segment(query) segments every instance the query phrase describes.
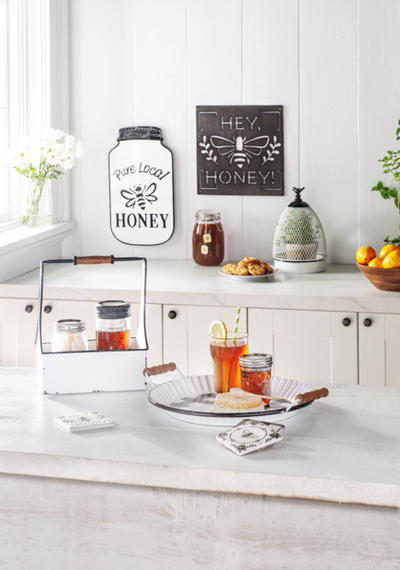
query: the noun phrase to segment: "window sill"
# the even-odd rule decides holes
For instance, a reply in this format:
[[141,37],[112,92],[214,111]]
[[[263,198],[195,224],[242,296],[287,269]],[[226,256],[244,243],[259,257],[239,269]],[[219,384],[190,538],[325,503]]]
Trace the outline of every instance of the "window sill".
[[75,219],[67,222],[61,222],[41,228],[27,228],[24,226],[19,226],[0,233],[0,282],[4,282],[17,276],[39,267],[41,259],[57,259],[61,257],[61,245],[63,241],[67,236],[77,225]]

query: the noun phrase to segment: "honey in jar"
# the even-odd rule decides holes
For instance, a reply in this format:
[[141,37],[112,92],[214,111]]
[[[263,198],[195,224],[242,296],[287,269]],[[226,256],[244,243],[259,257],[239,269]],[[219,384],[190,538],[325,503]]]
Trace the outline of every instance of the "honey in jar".
[[220,213],[214,210],[200,210],[196,212],[196,223],[194,227],[192,245],[193,243],[193,258],[196,263],[202,266],[216,266],[222,263],[224,256],[224,233],[221,221],[221,217]]
[[97,350],[128,350],[130,346],[130,321],[131,309],[130,304],[123,301],[115,300],[109,300],[98,303],[96,307],[96,346]]
[[247,392],[253,393],[261,396],[265,405],[269,404],[271,393],[271,378],[272,356],[268,354],[263,354],[256,353],[252,354],[244,354],[239,357],[239,361],[241,372],[241,388]]

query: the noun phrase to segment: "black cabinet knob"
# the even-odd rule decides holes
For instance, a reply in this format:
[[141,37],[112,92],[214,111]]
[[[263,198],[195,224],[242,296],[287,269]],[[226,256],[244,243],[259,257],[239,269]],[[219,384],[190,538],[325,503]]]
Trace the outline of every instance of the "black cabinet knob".
[[344,318],[342,321],[343,326],[347,327],[351,324],[351,320],[348,318]]
[[363,322],[364,326],[369,327],[372,325],[372,320],[369,318],[365,318]]
[[170,312],[169,310],[168,317],[171,319],[175,319],[177,315],[176,311],[171,310]]
[[44,312],[47,314],[48,314],[52,311],[52,307],[48,305],[47,304],[44,308]]
[[27,313],[31,313],[33,310],[33,306],[31,305],[27,305],[25,306],[25,310]]

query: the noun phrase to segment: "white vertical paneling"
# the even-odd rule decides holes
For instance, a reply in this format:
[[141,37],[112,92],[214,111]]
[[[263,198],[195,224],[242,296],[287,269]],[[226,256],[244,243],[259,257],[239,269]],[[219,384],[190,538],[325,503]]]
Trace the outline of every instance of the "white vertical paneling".
[[186,232],[187,227],[186,206],[187,197],[186,160],[186,23],[185,0],[171,0],[167,2],[160,0],[133,0],[133,27],[132,31],[133,45],[133,120],[136,125],[152,125],[162,128],[165,145],[172,150],[174,163],[175,225],[175,231],[172,237],[167,243],[157,246],[134,247],[135,255],[143,255],[150,258],[185,259],[187,255]]
[[277,222],[281,214],[290,201],[291,188],[298,185],[298,146],[299,142],[298,127],[298,0],[287,0],[283,3],[272,0],[243,0],[243,105],[284,105],[284,129],[285,197],[243,197],[243,254],[272,260],[272,250],[273,238]]
[[[272,239],[278,217],[290,201],[291,187],[300,184],[306,187],[305,198],[320,217],[327,236],[329,262],[353,263],[355,250],[359,245],[370,244],[379,250],[384,236],[397,234],[398,217],[394,205],[369,190],[380,179],[389,184],[391,176],[384,178],[378,160],[391,147],[396,148],[395,131],[399,116],[397,96],[399,57],[397,45],[400,16],[400,3],[396,0],[287,0],[283,3],[271,0],[206,0],[199,2],[180,0],[121,0],[115,3],[108,0],[70,0],[71,56],[71,131],[84,142],[85,154],[70,174],[73,193],[72,214],[78,221],[78,228],[66,242],[64,255],[100,253],[130,254],[133,249],[116,241],[109,229],[107,153],[115,145],[118,128],[132,124],[155,124],[163,129],[166,144],[174,152],[176,229],[172,240],[160,246],[135,248],[135,252],[149,257],[191,259],[191,239],[195,210],[202,208],[215,208],[221,211],[226,237],[226,259],[238,260],[243,254],[271,258]],[[196,127],[195,106],[206,104],[282,104],[284,108],[285,176],[286,195],[282,197],[218,197],[197,195],[196,162]]]
[[219,196],[197,195],[196,140],[196,105],[228,105],[241,104],[241,88],[242,84],[241,63],[241,0],[218,1],[212,0],[204,0],[200,2],[188,1],[187,6],[187,129],[188,135],[187,158],[187,220],[188,226],[187,235],[188,259],[192,259],[192,233],[195,220],[195,211],[199,209],[215,209],[221,212],[225,236],[225,260],[234,260],[242,255],[243,236],[242,231],[242,198],[234,196]]
[[111,233],[109,219],[108,170],[108,151],[116,145],[119,127],[130,126],[132,119],[132,39],[134,32],[132,24],[132,7],[131,0],[120,0],[116,3],[105,0],[71,0],[71,27],[73,36],[71,66],[72,110],[71,132],[83,141],[84,157],[78,161],[72,173],[73,215],[78,222],[79,241],[74,235],[69,241],[70,254],[78,254],[79,244],[82,254],[100,254],[131,255],[132,248],[118,242]]
[[300,185],[306,188],[303,198],[310,204],[320,218],[326,235],[328,247],[328,261],[332,263],[343,262],[352,263],[357,245],[357,54],[357,0],[307,0],[300,2],[300,38],[299,61],[300,93],[299,103],[300,113]]
[[371,245],[379,251],[383,245],[383,240],[388,234],[395,238],[398,234],[399,217],[392,200],[383,200],[378,192],[371,192],[371,188],[380,180],[387,185],[391,185],[392,175],[384,175],[381,163],[377,161],[386,155],[387,149],[396,150],[400,147],[396,138],[396,129],[400,118],[399,99],[399,77],[400,55],[399,51],[400,3],[396,0],[386,0],[382,3],[371,0],[363,0],[359,5],[359,159],[359,210],[360,232],[358,245]]

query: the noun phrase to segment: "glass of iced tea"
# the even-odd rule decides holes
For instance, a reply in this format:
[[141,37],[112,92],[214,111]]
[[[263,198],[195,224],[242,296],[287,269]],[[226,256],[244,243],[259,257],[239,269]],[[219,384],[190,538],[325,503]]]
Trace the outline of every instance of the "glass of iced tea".
[[233,332],[228,332],[226,340],[209,336],[210,344],[210,350],[214,365],[215,389],[217,393],[229,392],[230,389],[236,387],[241,388],[241,376],[239,364],[239,357],[244,354],[248,354],[248,334],[239,332],[235,336]]

